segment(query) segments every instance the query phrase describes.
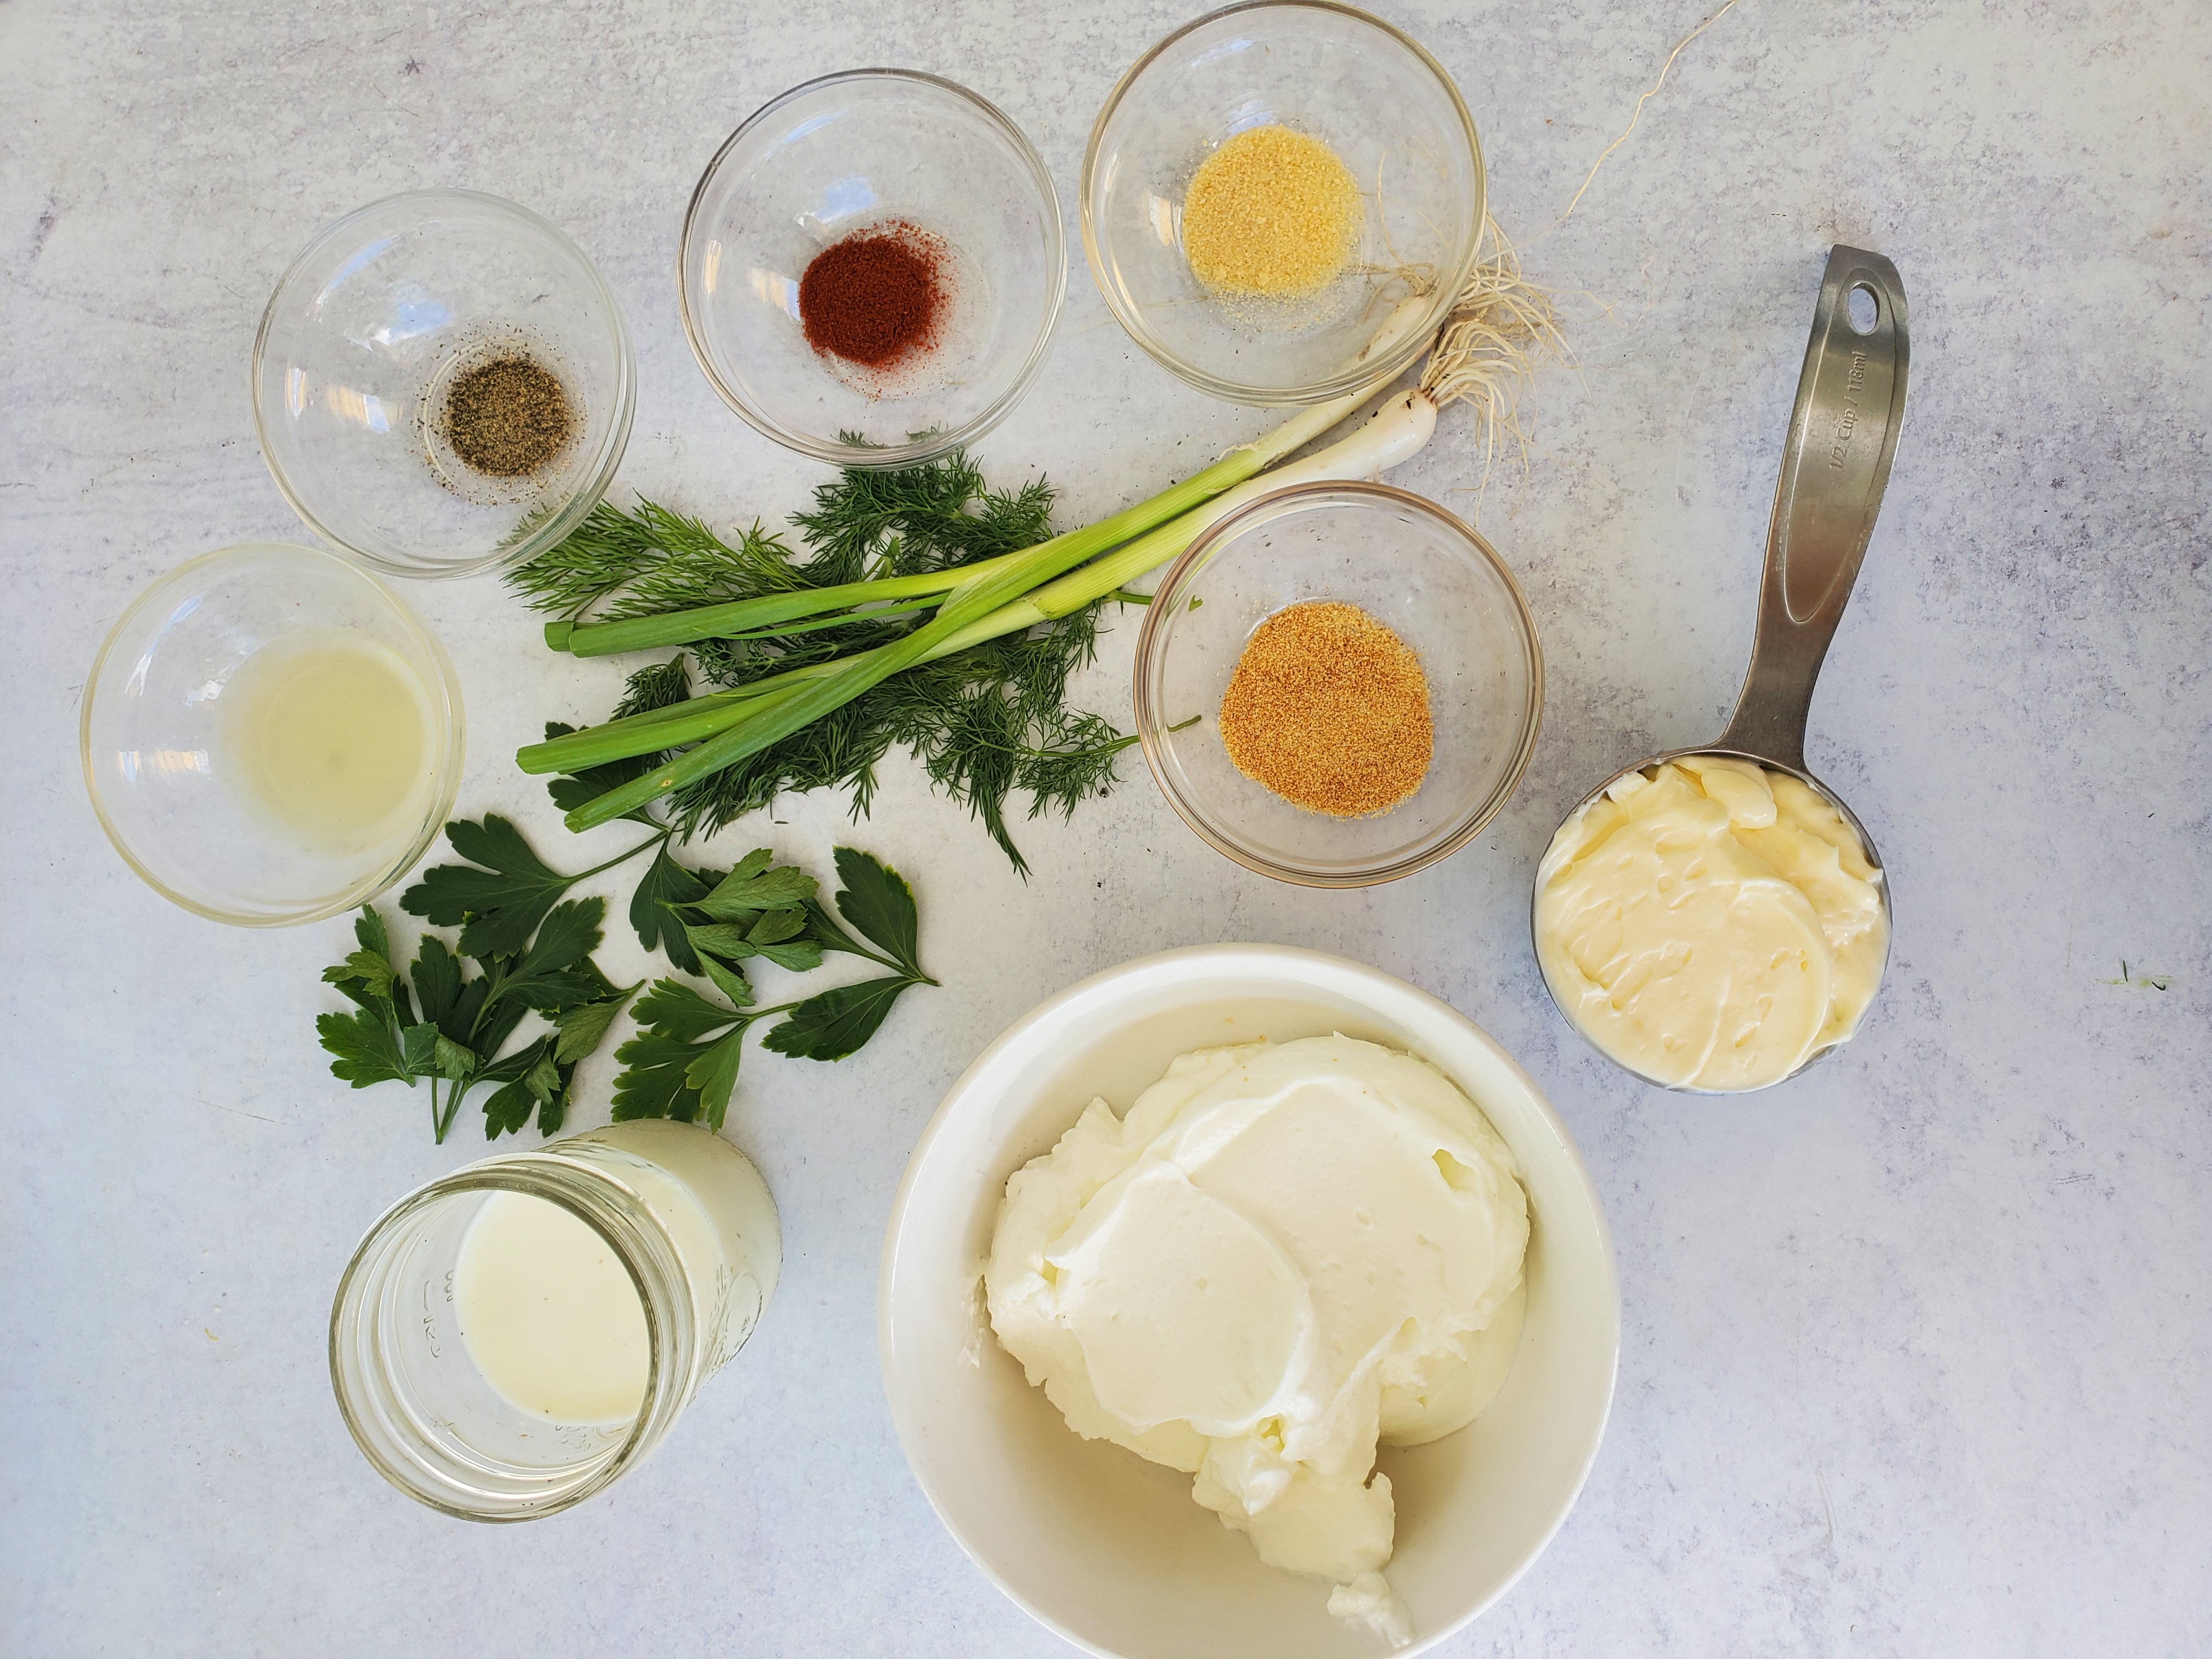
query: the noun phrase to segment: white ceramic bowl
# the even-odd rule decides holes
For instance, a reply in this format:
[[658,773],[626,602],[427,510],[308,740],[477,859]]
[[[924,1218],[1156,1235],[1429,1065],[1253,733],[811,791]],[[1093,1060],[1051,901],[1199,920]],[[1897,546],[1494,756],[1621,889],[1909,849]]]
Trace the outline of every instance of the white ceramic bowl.
[[1387,1571],[1415,1622],[1414,1654],[1448,1637],[1494,1602],[1541,1552],[1570,1510],[1595,1456],[1611,1404],[1619,1343],[1619,1300],[1611,1245],[1595,1194],[1568,1132],[1527,1076],[1495,1042],[1447,1005],[1372,968],[1287,946],[1218,945],[1171,951],[1111,969],[1044,1002],[993,1042],[948,1093],[915,1151],[890,1215],[879,1286],[879,1334],[887,1393],[898,1435],[920,1484],[954,1536],[998,1586],[1038,1620],[1087,1650],[1120,1659],[1376,1659],[1383,1645],[1327,1615],[1324,1586],[1262,1566],[1249,1542],[1190,1500],[1190,1479],[1107,1443],[1081,1441],[995,1341],[981,1306],[980,1275],[1007,1176],[1052,1146],[1095,1093],[1121,1110],[1182,1052],[1222,1042],[1342,1033],[1417,1054],[1446,1072],[1484,1110],[1519,1159],[1533,1212],[1526,1323],[1513,1369],[1496,1403],[1470,1427],[1430,1446],[1382,1452],[1397,1499],[1397,1552]]

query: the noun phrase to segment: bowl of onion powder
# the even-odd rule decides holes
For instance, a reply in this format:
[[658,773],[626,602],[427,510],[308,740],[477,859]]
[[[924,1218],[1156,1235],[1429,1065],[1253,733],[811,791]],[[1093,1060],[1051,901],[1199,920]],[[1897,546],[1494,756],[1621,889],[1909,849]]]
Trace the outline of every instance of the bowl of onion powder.
[[1379,483],[1328,482],[1279,489],[1224,519],[1170,566],[1146,609],[1134,666],[1134,720],[1148,765],[1172,807],[1200,837],[1237,863],[1279,879],[1316,887],[1362,887],[1408,875],[1448,856],[1477,836],[1513,794],[1534,751],[1542,707],[1543,662],[1534,623],[1516,582],[1493,549],[1460,519],[1422,496]]

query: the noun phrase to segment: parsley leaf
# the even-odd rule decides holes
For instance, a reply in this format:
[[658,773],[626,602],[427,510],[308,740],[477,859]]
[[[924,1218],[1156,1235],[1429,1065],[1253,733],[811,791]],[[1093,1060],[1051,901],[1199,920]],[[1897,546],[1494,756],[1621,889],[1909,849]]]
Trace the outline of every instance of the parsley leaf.
[[[565,1118],[576,1063],[599,1047],[622,1006],[637,988],[612,987],[590,957],[599,943],[605,902],[597,898],[555,905],[516,953],[480,959],[481,972],[468,976],[464,962],[436,934],[424,933],[414,966],[414,996],[393,961],[384,922],[372,907],[364,907],[355,928],[361,947],[324,977],[357,1005],[353,1012],[321,1014],[316,1026],[335,1075],[359,1088],[386,1081],[428,1082],[434,1136],[442,1142],[465,1097],[480,1085],[495,1086],[485,1109],[487,1138],[521,1128],[534,1116],[543,1133],[556,1133]],[[552,1028],[508,1054],[500,1052],[532,1012],[550,1018]]]
[[735,1082],[743,1036],[757,1015],[718,1004],[678,981],[659,980],[637,1007],[639,1033],[616,1050],[616,1058],[624,1067],[615,1085],[612,1115],[617,1122],[643,1118],[671,1118],[685,1122],[703,1120],[718,1131],[722,1126]]
[[550,1135],[558,1132],[565,1117],[574,1066],[563,1066],[556,1060],[554,1039],[544,1036],[495,1064],[481,1080],[503,1082],[485,1103],[486,1138],[491,1139],[502,1133],[520,1131],[535,1115],[542,1134]]
[[510,999],[526,1009],[553,1014],[580,1002],[593,1000],[611,988],[594,967],[585,972],[577,969],[599,945],[605,901],[594,897],[560,903],[550,911],[522,954],[513,961],[495,960],[489,966],[488,998],[495,1002]]
[[447,840],[467,864],[435,866],[400,897],[401,908],[441,927],[461,927],[460,953],[476,958],[519,953],[563,893],[580,878],[561,875],[540,861],[510,820],[492,813],[480,822],[454,821],[445,826]]
[[645,950],[662,950],[673,967],[683,972],[700,973],[700,962],[685,935],[684,927],[672,912],[703,898],[715,884],[709,872],[696,871],[674,860],[663,843],[633,893],[629,911],[629,921]]
[[387,1081],[403,1081],[412,1086],[416,1076],[404,1059],[398,1038],[387,1019],[366,1006],[350,1014],[331,1012],[319,1016],[316,1024],[321,1046],[335,1057],[330,1067],[334,1075],[357,1089]]
[[[933,984],[917,961],[918,916],[911,890],[896,872],[866,854],[840,848],[836,860],[844,885],[835,899],[847,922],[890,955],[879,955],[858,941],[819,902],[817,884],[793,867],[774,866],[772,851],[762,848],[747,855],[702,898],[670,908],[677,915],[704,918],[684,923],[684,933],[706,974],[729,1000],[726,1006],[677,981],[664,979],[637,1005],[638,1034],[616,1052],[623,1069],[616,1083],[615,1118],[667,1117],[721,1127],[737,1081],[744,1036],[755,1022],[785,1016],[763,1038],[767,1047],[788,1055],[828,1061],[853,1054],[879,1030],[897,997],[914,984]],[[891,974],[774,1007],[757,1009],[752,988],[738,964],[757,957],[798,972],[818,966],[825,950],[858,955],[893,970]]]
[[571,1065],[599,1049],[616,1015],[639,987],[634,985],[603,1000],[577,1005],[559,1012],[554,1022],[557,1036],[554,1058],[560,1063]]
[[810,898],[806,908],[807,939],[821,949],[855,953],[896,970],[894,974],[819,994],[794,1006],[787,1018],[763,1038],[769,1048],[793,1056],[830,1061],[848,1057],[876,1034],[901,993],[916,984],[936,985],[918,961],[918,912],[909,886],[897,872],[866,853],[841,846],[834,855],[842,885],[835,902],[845,921],[890,956],[879,956],[857,944],[817,902]]
[[880,977],[823,992],[799,1004],[786,1020],[771,1029],[763,1038],[764,1046],[784,1054],[830,1062],[849,1056],[875,1035],[899,994],[919,981],[902,976]]
[[732,1003],[740,1007],[750,1006],[756,1000],[750,982],[741,970],[711,956],[701,957],[702,967],[707,975]]
[[391,954],[387,931],[382,918],[371,906],[364,904],[355,921],[356,937],[362,950],[389,961]]
[[737,922],[761,912],[796,908],[816,895],[819,884],[794,866],[770,866],[771,850],[761,848],[749,855],[694,907],[716,922]]
[[733,964],[757,955],[792,971],[808,971],[820,964],[821,948],[813,939],[802,937],[809,927],[805,911],[797,908],[768,911],[751,919],[750,926],[734,921],[685,927],[687,940],[701,955]]
[[743,1029],[738,1029],[714,1042],[691,1061],[685,1073],[685,1087],[697,1102],[695,1113],[684,1120],[696,1121],[702,1118],[709,1127],[719,1133],[725,1122],[728,1105],[734,1091],[742,1054]]
[[836,908],[848,923],[893,958],[893,964],[914,981],[937,984],[921,967],[918,958],[918,912],[910,887],[897,872],[866,853],[841,846],[835,851],[835,862],[842,886],[836,896]]
[[422,1005],[423,1017],[452,1040],[465,1045],[471,1038],[483,1001],[487,982],[480,977],[464,987],[461,963],[435,935],[426,933],[422,939],[414,969],[414,986]]
[[365,1011],[380,1013],[388,1018],[397,1017],[394,992],[398,978],[387,957],[378,952],[362,950],[350,953],[344,962],[325,970],[324,979]]

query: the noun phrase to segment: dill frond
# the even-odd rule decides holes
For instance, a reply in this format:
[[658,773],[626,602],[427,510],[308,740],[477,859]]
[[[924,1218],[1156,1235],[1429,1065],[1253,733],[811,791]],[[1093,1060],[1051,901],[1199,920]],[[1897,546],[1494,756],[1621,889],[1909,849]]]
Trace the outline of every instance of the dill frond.
[[817,487],[813,510],[793,517],[814,556],[802,571],[808,586],[822,586],[947,569],[1033,545],[1048,537],[1052,489],[1041,477],[1012,492],[988,491],[979,469],[961,452],[927,465],[886,471],[848,469],[834,482]]
[[624,695],[614,711],[614,718],[621,718],[666,708],[687,700],[690,695],[690,675],[686,655],[681,653],[665,663],[649,665],[632,672],[626,679]]
[[641,497],[635,510],[626,513],[603,501],[595,506],[578,529],[549,551],[507,572],[506,580],[533,607],[580,623],[595,606],[605,605],[601,619],[660,612],[793,590],[809,585],[791,564],[792,550],[757,521],[733,545],[703,525]]
[[[874,769],[895,745],[914,752],[937,788],[975,814],[1019,872],[1029,870],[1006,823],[1006,802],[1015,791],[1030,794],[1032,819],[1051,808],[1069,815],[1085,799],[1104,796],[1116,781],[1115,757],[1130,742],[1100,716],[1066,707],[1066,679],[1094,657],[1100,613],[1095,605],[1023,634],[994,640],[896,675],[777,744],[678,791],[672,798],[672,817],[684,837],[709,835],[785,793],[837,787],[850,793],[855,818],[866,814],[875,786]],[[794,665],[788,657],[775,660],[778,670]]]
[[661,558],[631,578],[625,591],[606,606],[605,619],[651,615],[787,592],[809,585],[792,563],[792,550],[757,521],[732,544],[714,534],[700,520],[682,516],[641,498],[635,514],[663,552]]
[[666,553],[648,523],[602,501],[594,506],[581,525],[555,547],[506,573],[506,580],[534,609],[558,614],[572,621],[581,617],[593,605],[659,562]]

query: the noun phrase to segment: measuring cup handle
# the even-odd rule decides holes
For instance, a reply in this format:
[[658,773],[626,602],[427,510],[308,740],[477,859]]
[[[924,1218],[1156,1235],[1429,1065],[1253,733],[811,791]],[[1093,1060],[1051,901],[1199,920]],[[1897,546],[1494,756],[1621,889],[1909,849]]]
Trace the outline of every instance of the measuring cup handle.
[[[1810,702],[1823,659],[1853,586],[1888,480],[1905,398],[1908,360],[1907,307],[1900,277],[1891,262],[1878,254],[1839,245],[1833,246],[1822,283],[1783,457],[1770,529],[1753,656],[1730,724],[1717,745],[1804,770],[1803,745]],[[1872,304],[1872,326],[1862,332],[1850,315],[1854,295]]]

